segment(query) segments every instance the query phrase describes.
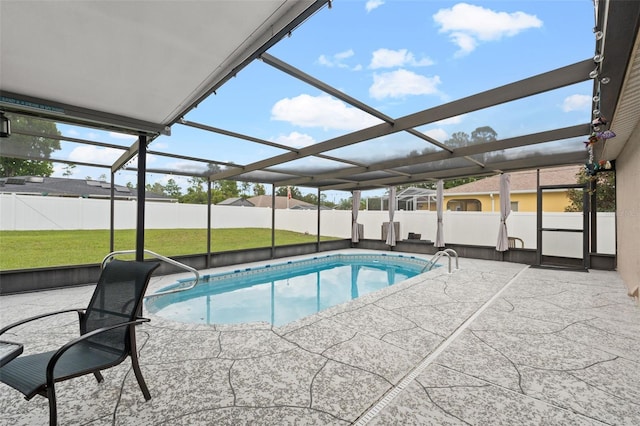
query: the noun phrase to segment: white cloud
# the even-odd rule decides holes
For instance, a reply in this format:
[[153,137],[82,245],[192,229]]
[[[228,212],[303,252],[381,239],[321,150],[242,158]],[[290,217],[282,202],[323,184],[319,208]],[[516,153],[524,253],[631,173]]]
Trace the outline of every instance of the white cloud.
[[460,48],[455,54],[456,57],[464,56],[473,51],[477,47],[478,43],[476,39],[472,36],[468,34],[461,32],[455,32],[450,34],[450,37],[454,43]]
[[439,10],[433,17],[434,21],[441,26],[440,32],[448,33],[453,42],[461,49],[455,54],[459,56],[467,54],[475,49],[479,42],[493,41],[506,37],[514,36],[527,29],[534,28],[539,28],[543,25],[542,21],[535,16],[520,11],[511,13],[497,11],[465,3],[458,3],[451,8]]
[[289,122],[294,125],[302,127],[318,127],[326,129],[349,130],[356,130],[378,124],[382,121],[327,95],[314,96],[303,94],[293,98],[286,98],[276,102],[271,111],[271,119]]
[[317,62],[321,65],[330,67],[334,66],[331,60],[328,58],[323,54],[318,58]]
[[137,138],[136,136],[128,134],[124,134],[115,132],[109,132],[109,137],[116,139],[124,140],[128,140],[132,142],[136,140]]
[[351,49],[348,50],[343,52],[342,51],[333,56],[338,59],[346,59],[353,56],[354,55],[354,51]]
[[[67,170],[68,164],[62,163],[53,163],[53,171],[52,176],[55,177],[63,177],[63,175]],[[68,177],[73,178],[75,173],[74,174],[72,169],[72,174]]]
[[440,142],[443,142],[449,138],[449,136],[447,132],[443,129],[439,128],[434,128],[436,129],[431,129],[424,132],[423,133],[428,136]]
[[155,179],[150,176],[148,183],[152,185],[157,182],[164,186],[166,186],[169,180],[171,179],[180,187],[182,191],[186,191],[186,189],[190,186],[189,177],[177,175],[162,175]]
[[300,148],[312,145],[316,142],[313,137],[309,135],[297,132],[294,131],[287,135],[280,135],[273,141],[293,148]]
[[365,7],[367,12],[369,12],[383,5],[385,1],[381,0],[368,0],[366,3]]
[[163,149],[168,149],[169,147],[169,143],[165,141],[158,141],[157,139],[152,143],[151,147],[152,146],[154,150]]
[[564,112],[569,112],[579,110],[584,110],[589,108],[593,99],[587,95],[581,95],[575,94],[577,95],[572,95],[565,98],[563,102],[562,108]]
[[[203,164],[190,161],[186,160],[178,160],[180,161],[168,162],[165,166],[165,168],[171,170],[176,170],[182,172],[190,173],[199,174],[203,173],[207,171],[207,167]],[[176,178],[173,179],[176,180]]]
[[372,85],[369,89],[370,96],[375,99],[392,98],[401,98],[410,95],[427,95],[439,93],[438,86],[441,82],[439,76],[429,77],[421,75],[402,69],[386,73],[374,74],[374,81]]
[[461,114],[463,115],[460,115],[441,120],[435,123],[437,125],[449,125],[458,124],[462,122],[466,114]]
[[[337,53],[331,56],[323,54],[317,59],[317,63],[323,66],[329,67],[348,68],[353,68],[349,65],[343,62],[354,56],[355,52],[351,49],[345,51]],[[361,65],[357,65],[352,69],[358,70],[362,68]]]
[[393,50],[382,48],[373,52],[372,59],[369,67],[373,69],[409,66],[428,66],[433,65],[433,61],[429,58],[425,58],[418,60],[415,58],[414,54],[408,51],[407,49]]
[[118,159],[122,154],[123,150],[112,148],[106,148],[94,146],[84,145],[74,148],[71,152],[68,159],[71,161],[110,165]]

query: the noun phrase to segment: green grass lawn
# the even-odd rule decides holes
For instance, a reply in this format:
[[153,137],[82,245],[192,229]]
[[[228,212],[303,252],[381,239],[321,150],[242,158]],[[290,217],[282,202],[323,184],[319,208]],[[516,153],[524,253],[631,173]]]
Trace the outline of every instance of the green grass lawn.
[[[108,230],[75,230],[71,231],[0,231],[0,270],[4,270],[98,263],[109,253],[110,234]],[[150,229],[145,232],[145,248],[165,256],[206,253],[206,229]],[[235,228],[231,229],[212,229],[211,234],[211,251],[215,252],[271,246],[271,230],[263,228]],[[315,242],[318,237],[289,231],[275,230],[275,245],[281,245]],[[135,250],[135,230],[115,230],[115,250]],[[322,241],[336,238],[321,237]]]

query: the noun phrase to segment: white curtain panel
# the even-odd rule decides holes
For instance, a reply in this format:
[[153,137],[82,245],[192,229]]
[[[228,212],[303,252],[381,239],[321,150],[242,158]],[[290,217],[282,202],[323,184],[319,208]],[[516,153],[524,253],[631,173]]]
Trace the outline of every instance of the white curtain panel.
[[352,243],[358,243],[361,236],[359,234],[358,225],[357,221],[360,203],[361,197],[361,191],[357,190],[353,191],[352,198]]
[[390,187],[389,192],[389,224],[387,236],[386,240],[386,244],[390,246],[396,246],[396,238],[394,226],[393,221],[395,211],[396,197],[396,187]]
[[500,174],[500,188],[499,192],[500,196],[500,223],[496,248],[497,251],[503,252],[508,250],[508,233],[506,221],[511,212],[510,191],[510,174]]
[[438,180],[437,185],[436,201],[437,213],[437,231],[436,235],[435,246],[439,248],[445,247],[444,237],[443,232],[443,180]]

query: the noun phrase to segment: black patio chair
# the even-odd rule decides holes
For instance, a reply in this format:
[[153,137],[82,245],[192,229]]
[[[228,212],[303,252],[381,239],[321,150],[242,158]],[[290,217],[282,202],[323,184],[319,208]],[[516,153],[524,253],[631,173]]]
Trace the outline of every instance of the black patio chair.
[[55,383],[88,374],[93,373],[99,382],[104,381],[100,371],[118,365],[130,356],[134,372],[145,399],[149,401],[151,397],[138,363],[134,326],[150,320],[138,316],[141,311],[141,303],[152,273],[160,264],[156,262],[140,262],[113,260],[104,267],[87,309],[71,309],[40,315],[14,323],[0,330],[0,336],[14,327],[36,320],[67,312],[77,312],[79,316],[80,336],[56,350],[34,354],[25,354],[16,358],[0,368],[0,381],[23,393],[28,401],[37,394],[48,398],[50,425],[57,425],[57,416]]

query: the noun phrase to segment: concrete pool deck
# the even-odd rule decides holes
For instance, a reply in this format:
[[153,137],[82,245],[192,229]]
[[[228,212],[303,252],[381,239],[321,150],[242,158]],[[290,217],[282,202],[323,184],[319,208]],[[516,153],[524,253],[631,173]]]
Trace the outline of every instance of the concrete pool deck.
[[[446,266],[277,329],[264,324],[214,326],[182,324],[157,318],[137,328],[141,367],[153,398],[145,402],[128,361],[104,372],[105,381],[99,384],[89,375],[57,385],[59,424],[121,425],[332,424],[396,424],[587,425],[640,424],[640,307],[626,295],[626,288],[616,272],[597,271],[583,272],[536,269],[520,264],[460,259],[460,269],[448,275]],[[0,297],[0,326],[42,312],[85,306],[94,288],[89,286]],[[47,425],[48,407],[46,399],[37,396],[29,402],[18,392],[0,383],[0,425]],[[77,334],[77,318],[72,314],[2,335],[5,340],[25,342],[25,353],[39,350],[54,342],[60,344]],[[175,281],[177,275],[153,278],[148,293]]]

